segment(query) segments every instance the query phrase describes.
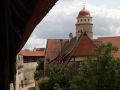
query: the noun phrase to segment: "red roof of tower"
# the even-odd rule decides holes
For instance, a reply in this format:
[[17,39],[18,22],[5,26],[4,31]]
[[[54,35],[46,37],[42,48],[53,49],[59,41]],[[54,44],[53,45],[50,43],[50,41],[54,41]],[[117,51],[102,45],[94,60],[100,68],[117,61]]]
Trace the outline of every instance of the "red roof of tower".
[[90,16],[90,12],[84,8],[79,12],[78,17],[89,16]]

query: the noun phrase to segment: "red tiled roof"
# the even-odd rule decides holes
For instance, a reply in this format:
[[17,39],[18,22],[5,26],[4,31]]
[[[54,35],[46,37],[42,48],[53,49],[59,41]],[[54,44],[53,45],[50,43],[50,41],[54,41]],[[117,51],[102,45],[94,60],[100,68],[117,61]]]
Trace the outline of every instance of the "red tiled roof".
[[82,35],[75,47],[72,53],[72,56],[79,56],[77,57],[83,56],[87,56],[92,55],[95,48],[97,48],[97,45],[86,35]]
[[[61,49],[63,45],[66,40],[67,39],[49,39],[48,38],[47,43],[46,49],[45,58],[50,60],[50,61],[57,57],[58,55],[61,51]],[[61,47],[61,45],[62,45],[62,46]]]
[[104,37],[98,38],[99,41],[106,44],[109,42],[111,42],[114,46],[118,47],[118,51],[114,53],[113,54],[114,57],[120,57],[120,36],[115,36],[117,37]]
[[19,55],[26,56],[45,56],[45,53],[42,51],[29,51],[23,50],[19,52]]
[[106,43],[110,42],[115,46],[117,46],[120,50],[120,36],[116,36],[118,37],[104,37],[98,38],[98,40],[104,43]]
[[72,38],[69,42],[69,40],[64,40],[64,44],[60,53],[57,57],[50,62],[51,63],[52,62],[53,63],[59,61],[64,61],[62,60],[66,61],[70,55],[71,51],[73,50],[74,46],[76,43],[76,37]]
[[56,58],[51,61],[50,63],[61,62],[62,63],[63,61],[65,66],[66,65],[68,64],[71,57],[73,56],[80,57],[84,57],[88,56],[93,55],[93,54],[92,50],[93,52],[96,47],[97,49],[97,45],[85,34],[83,34],[83,36],[82,34],[80,38],[78,41],[76,37],[72,38],[70,41],[66,41],[62,49],[62,50],[59,55],[56,55]]

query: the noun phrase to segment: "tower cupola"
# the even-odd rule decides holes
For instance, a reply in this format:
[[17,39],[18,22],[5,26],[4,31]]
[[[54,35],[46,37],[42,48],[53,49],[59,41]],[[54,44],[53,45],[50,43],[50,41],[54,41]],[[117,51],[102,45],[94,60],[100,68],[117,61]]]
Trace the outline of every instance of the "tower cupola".
[[85,7],[84,5],[82,10],[80,10],[80,11],[77,18],[76,29],[76,33],[76,37],[80,37],[78,36],[77,35],[81,35],[77,33],[79,33],[79,29],[80,31],[82,28],[82,32],[86,32],[86,33],[92,40],[93,36],[92,27],[93,27],[92,18],[89,11],[85,8]]

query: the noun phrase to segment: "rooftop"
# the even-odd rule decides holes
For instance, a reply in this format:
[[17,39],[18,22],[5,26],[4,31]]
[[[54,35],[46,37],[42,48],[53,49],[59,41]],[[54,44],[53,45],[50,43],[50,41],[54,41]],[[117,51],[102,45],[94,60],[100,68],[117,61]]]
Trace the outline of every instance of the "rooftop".
[[21,50],[18,54],[18,55],[27,56],[45,56],[45,55],[44,51],[33,51]]
[[116,36],[114,37],[102,37],[98,38],[98,40],[104,43],[106,43],[110,42],[115,46],[117,46],[120,50],[120,36]]
[[80,39],[77,44],[76,44],[72,54],[72,56],[79,56],[77,57],[83,56],[87,56],[92,55],[95,48],[97,48],[97,45],[85,34],[83,35],[82,35]]
[[51,60],[52,60],[57,57],[60,52],[61,52],[61,48],[64,44],[67,39],[49,39],[48,38],[47,43],[45,54],[45,58]]
[[120,57],[120,36],[116,36],[114,37],[102,37],[98,38],[99,41],[106,44],[110,42],[111,43],[112,43],[114,47],[115,45],[118,49],[118,51],[113,53],[113,56],[116,57]]

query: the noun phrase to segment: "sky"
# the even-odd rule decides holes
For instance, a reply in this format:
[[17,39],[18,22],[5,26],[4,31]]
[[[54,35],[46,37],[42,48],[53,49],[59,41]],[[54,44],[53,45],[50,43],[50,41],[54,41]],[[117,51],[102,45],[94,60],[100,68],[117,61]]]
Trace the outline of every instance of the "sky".
[[68,38],[69,33],[72,32],[75,36],[76,25],[75,27],[76,22],[76,18],[78,15],[78,14],[83,7],[83,2],[85,2],[85,5],[86,9],[90,11],[91,15],[93,18],[93,36],[94,38],[103,37],[116,36],[120,36],[120,0],[83,0],[59,0],[56,4],[49,12],[44,18],[36,27],[25,45],[24,48],[31,49],[31,50],[34,48],[39,48],[46,47],[46,45],[47,39],[51,39],[56,38],[60,39],[61,38]]

